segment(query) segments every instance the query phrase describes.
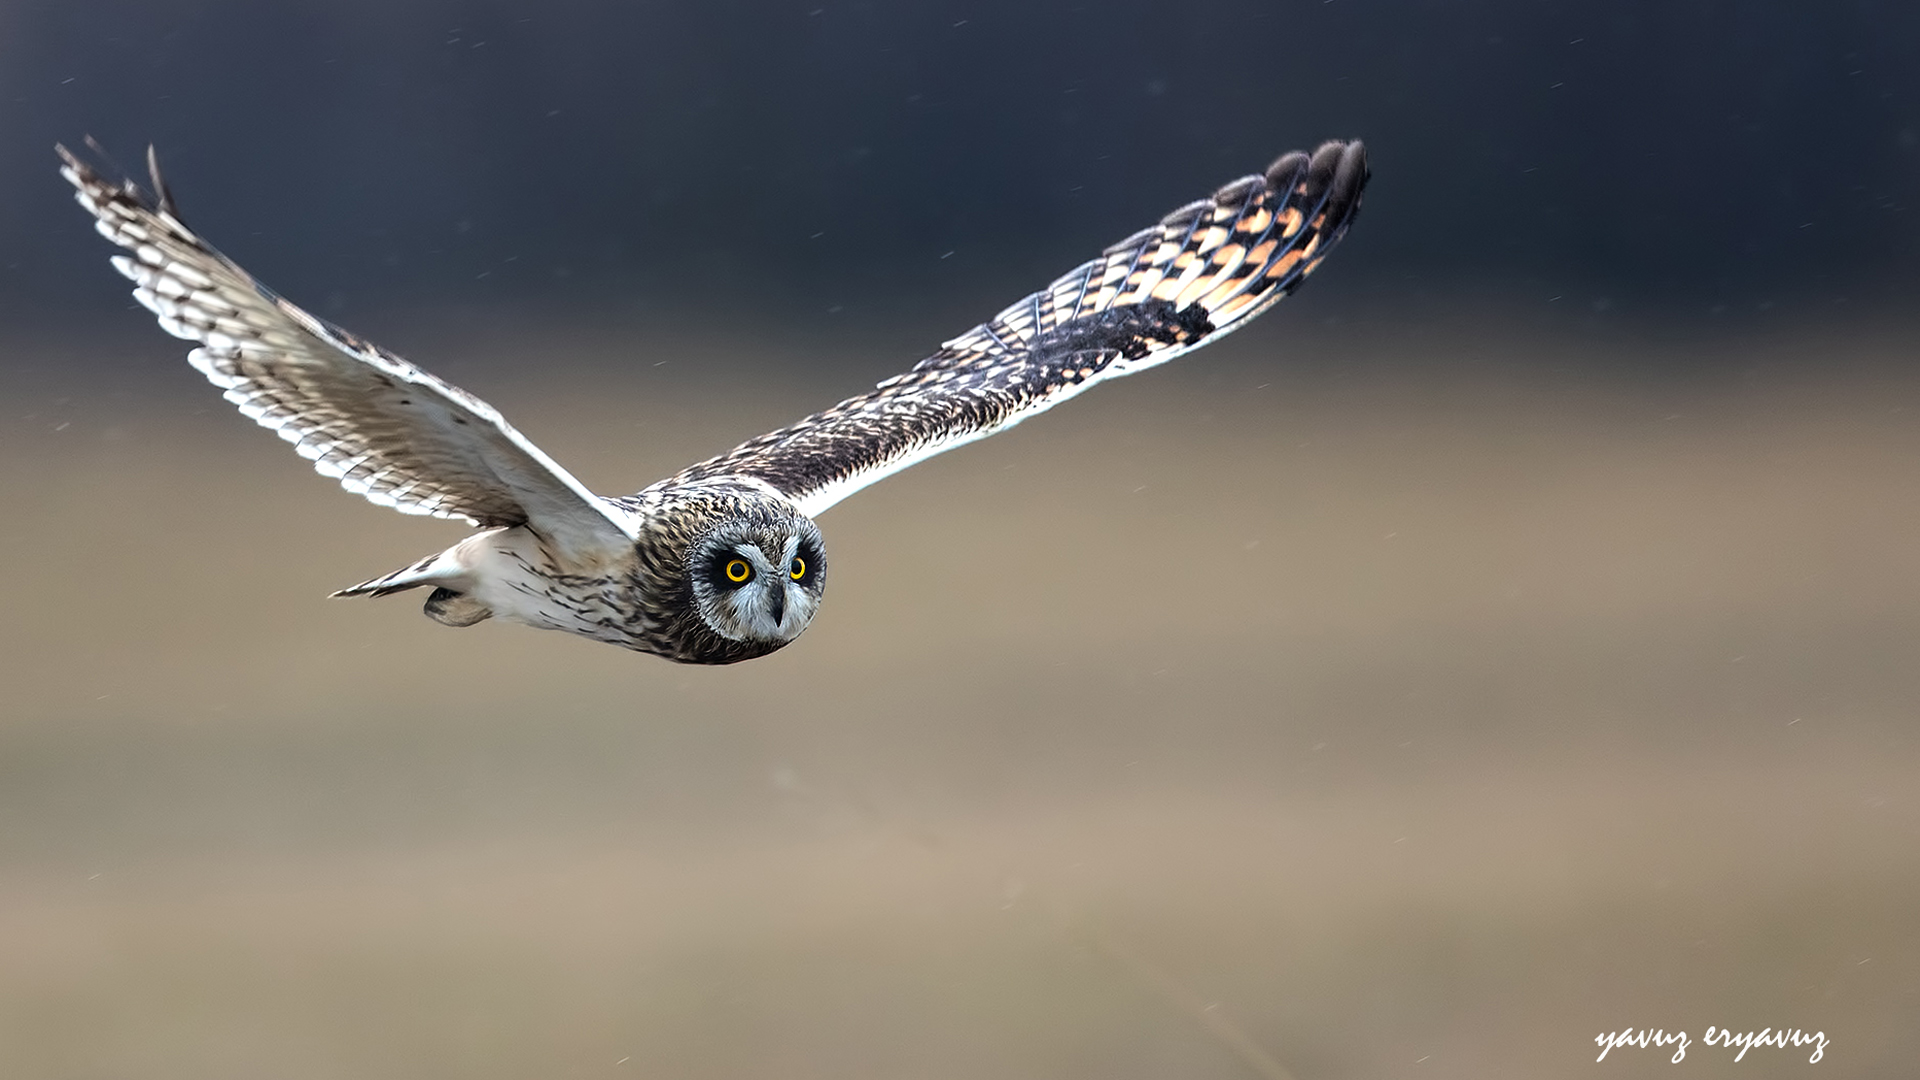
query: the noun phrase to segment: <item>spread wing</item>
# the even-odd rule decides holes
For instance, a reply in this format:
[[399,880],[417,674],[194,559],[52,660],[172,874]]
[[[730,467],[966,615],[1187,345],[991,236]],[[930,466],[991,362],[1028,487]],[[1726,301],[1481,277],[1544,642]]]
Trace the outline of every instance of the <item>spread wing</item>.
[[1311,155],[1297,151],[1281,157],[1262,175],[1244,177],[1218,190],[1211,198],[1184,206],[946,345],[907,372],[880,383],[876,389],[691,467],[663,485],[732,476],[761,480],[794,499],[805,514],[816,515],[850,494],[927,457],[1006,429],[1105,380],[1153,367],[1236,329],[1298,286],[1343,236],[1354,219],[1368,172],[1362,143],[1327,142]]
[[152,197],[130,181],[113,185],[64,147],[57,148],[80,203],[96,217],[99,233],[128,251],[112,263],[135,284],[134,297],[156,314],[164,331],[200,343],[188,359],[246,415],[286,440],[322,474],[338,479],[345,489],[405,513],[464,519],[476,525],[528,525],[571,550],[631,546],[623,515],[591,493],[478,398],[285,301],[207,244],[181,222],[155,167]]

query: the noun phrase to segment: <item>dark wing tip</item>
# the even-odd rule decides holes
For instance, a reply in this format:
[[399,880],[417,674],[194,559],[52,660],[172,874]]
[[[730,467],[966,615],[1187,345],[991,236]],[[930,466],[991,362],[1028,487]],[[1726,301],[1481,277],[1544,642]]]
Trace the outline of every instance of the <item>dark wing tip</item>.
[[99,187],[109,187],[93,164],[62,143],[56,142],[55,150],[63,165],[62,172],[78,187],[90,186]]
[[171,215],[175,214],[175,204],[170,191],[162,175],[157,156],[157,149],[151,142],[147,149],[147,162],[149,174],[160,213]]
[[1364,143],[1359,140],[1328,140],[1310,154],[1303,151],[1292,151],[1278,158],[1266,171],[1267,181],[1278,189],[1300,188],[1300,193],[1309,201],[1316,201],[1330,192],[1333,205],[1342,206],[1356,199],[1369,176]]
[[151,141],[146,148],[146,175],[154,187],[153,194],[132,180],[94,136],[87,135],[83,145],[112,172],[121,175],[120,183],[110,183],[94,165],[71,150],[62,142],[54,143],[54,154],[60,154],[60,161],[72,174],[73,186],[115,198],[122,198],[151,213],[164,213],[179,222],[171,188],[167,188],[167,180],[159,171],[159,154]]
[[1222,207],[1232,207],[1244,203],[1250,195],[1262,186],[1262,178],[1254,176],[1245,176],[1224,186],[1216,192],[1213,198],[1216,205]]
[[117,183],[109,180],[101,168],[61,143],[56,143],[55,149],[72,183],[83,193],[97,199],[123,200],[144,211],[175,216],[175,203],[159,169],[155,147],[150,145],[147,152],[148,170],[153,189],[151,194],[130,177],[93,137],[87,135],[82,142],[108,173],[118,173],[122,178]]
[[1276,189],[1290,189],[1297,181],[1298,176],[1307,168],[1310,158],[1305,152],[1296,150],[1286,153],[1272,163],[1265,172],[1268,182]]
[[1346,149],[1346,144],[1336,140],[1331,140],[1322,144],[1313,152],[1308,165],[1306,181],[1308,195],[1312,197],[1328,189]]
[[1360,140],[1328,140],[1312,152],[1294,151],[1281,156],[1266,171],[1266,179],[1275,190],[1293,193],[1306,206],[1318,205],[1326,221],[1327,244],[1337,240],[1351,222],[1359,206],[1361,192],[1369,177],[1365,148]]
[[1333,227],[1342,234],[1354,221],[1354,215],[1359,212],[1359,194],[1373,174],[1367,167],[1367,144],[1356,139],[1345,143],[1330,142],[1320,149],[1338,148],[1338,158],[1332,168],[1332,189],[1327,198],[1327,217],[1338,224]]

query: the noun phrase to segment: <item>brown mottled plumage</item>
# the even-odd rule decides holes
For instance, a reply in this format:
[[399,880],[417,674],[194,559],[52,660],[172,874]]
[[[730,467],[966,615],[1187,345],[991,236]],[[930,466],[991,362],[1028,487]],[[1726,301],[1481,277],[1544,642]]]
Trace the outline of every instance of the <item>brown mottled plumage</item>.
[[1352,225],[1368,173],[1361,143],[1327,142],[1311,155],[1297,151],[1138,232],[878,387],[626,497],[597,497],[517,432],[490,405],[278,297],[182,224],[149,153],[155,196],[129,181],[112,184],[62,146],[63,171],[104,236],[130,252],[113,260],[166,331],[199,343],[188,359],[247,415],[278,434],[346,489],[403,512],[459,518],[486,528],[451,548],[334,595],[371,597],[428,586],[427,615],[461,627],[495,616],[693,663],[731,663],[773,652],[805,630],[823,593],[826,563],[815,516],[853,492],[916,461],[1007,428],[1105,380],[1151,367],[1231,332],[1299,285]]

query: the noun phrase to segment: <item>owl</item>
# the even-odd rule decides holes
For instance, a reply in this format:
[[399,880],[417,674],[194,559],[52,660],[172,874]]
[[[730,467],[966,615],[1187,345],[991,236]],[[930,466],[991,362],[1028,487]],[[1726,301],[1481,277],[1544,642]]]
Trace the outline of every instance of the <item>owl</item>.
[[187,359],[247,416],[276,433],[346,490],[404,513],[462,519],[480,530],[444,551],[332,595],[362,598],[426,588],[425,614],[447,626],[466,627],[491,618],[567,632],[686,663],[722,665],[767,655],[798,638],[819,609],[829,569],[816,517],[852,493],[925,458],[1009,428],[1104,381],[1153,367],[1238,329],[1300,284],[1349,230],[1369,175],[1362,143],[1329,141],[1311,153],[1295,151],[1138,231],[878,386],[624,497],[598,497],[523,436],[486,402],[281,298],[184,225],[150,151],[151,193],[129,180],[115,183],[62,146],[63,173],[105,237],[126,251],[111,260],[167,333],[198,343]]

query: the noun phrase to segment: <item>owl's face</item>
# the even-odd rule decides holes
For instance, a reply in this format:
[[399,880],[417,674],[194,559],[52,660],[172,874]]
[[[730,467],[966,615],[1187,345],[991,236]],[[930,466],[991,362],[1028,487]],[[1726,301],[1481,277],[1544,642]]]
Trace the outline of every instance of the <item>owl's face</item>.
[[783,645],[797,637],[809,624],[823,595],[825,572],[823,549],[818,529],[810,519],[798,515],[782,520],[738,518],[725,522],[690,548],[687,572],[696,606],[703,621],[716,634],[733,641]]

